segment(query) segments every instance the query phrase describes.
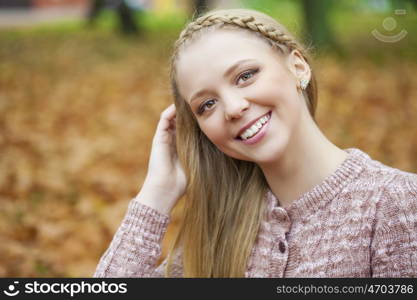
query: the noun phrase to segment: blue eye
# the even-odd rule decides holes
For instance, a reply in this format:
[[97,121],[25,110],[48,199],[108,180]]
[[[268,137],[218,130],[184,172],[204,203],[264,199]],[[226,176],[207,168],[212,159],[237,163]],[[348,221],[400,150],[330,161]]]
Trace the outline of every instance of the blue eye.
[[210,99],[212,100],[209,100],[205,102],[200,106],[198,110],[198,114],[201,115],[206,109],[204,108],[206,108],[210,109],[214,104],[215,100],[214,99]]
[[252,77],[252,76],[258,72],[258,69],[253,70],[247,71],[241,74],[238,78],[237,83],[238,83],[240,79],[245,79],[245,78],[247,79],[243,81],[246,81]]

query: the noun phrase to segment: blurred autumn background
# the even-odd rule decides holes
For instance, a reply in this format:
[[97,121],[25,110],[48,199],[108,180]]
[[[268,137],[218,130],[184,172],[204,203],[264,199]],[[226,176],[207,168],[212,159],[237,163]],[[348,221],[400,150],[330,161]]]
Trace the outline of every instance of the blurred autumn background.
[[[173,42],[188,19],[208,8],[229,7],[244,7],[258,9],[277,18],[312,48],[313,65],[318,76],[319,87],[318,122],[327,136],[341,148],[358,147],[384,163],[409,172],[417,173],[417,1],[284,0],[230,1],[152,0],[146,1],[98,0],[0,0],[0,277],[91,277],[100,257],[107,248],[126,211],[129,202],[139,191],[146,172],[152,137],[161,111],[172,102],[168,78],[168,64]],[[163,245],[163,257],[180,215],[174,215]]]

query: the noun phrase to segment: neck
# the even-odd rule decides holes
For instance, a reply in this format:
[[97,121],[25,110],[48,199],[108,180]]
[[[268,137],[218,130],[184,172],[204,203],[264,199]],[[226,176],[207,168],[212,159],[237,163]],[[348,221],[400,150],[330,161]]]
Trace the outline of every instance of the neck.
[[288,207],[297,199],[302,195],[320,183],[337,169],[347,157],[347,153],[330,142],[323,134],[311,118],[310,116],[303,113],[302,118],[283,153],[277,160],[262,164],[259,164],[265,176],[269,186],[274,195],[278,198],[281,206]]

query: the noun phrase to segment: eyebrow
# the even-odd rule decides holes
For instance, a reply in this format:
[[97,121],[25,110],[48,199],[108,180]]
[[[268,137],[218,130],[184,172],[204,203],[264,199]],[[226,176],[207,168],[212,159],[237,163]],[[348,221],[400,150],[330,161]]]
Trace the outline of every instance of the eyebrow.
[[[254,59],[242,59],[244,60],[240,60],[235,63],[229,68],[226,71],[223,76],[225,78],[229,76],[232,72],[242,64],[247,62],[254,61]],[[208,92],[208,90],[204,89],[196,93],[191,97],[190,103],[192,102],[199,97]]]

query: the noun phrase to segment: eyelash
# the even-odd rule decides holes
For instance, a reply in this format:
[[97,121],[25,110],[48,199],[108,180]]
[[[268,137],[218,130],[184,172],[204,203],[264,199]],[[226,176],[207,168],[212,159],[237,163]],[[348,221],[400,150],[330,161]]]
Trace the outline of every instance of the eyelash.
[[[245,75],[251,74],[252,76],[256,74],[259,70],[260,69],[255,69],[247,71],[246,71],[240,75],[239,76],[237,81],[235,82],[238,83],[241,78]],[[204,106],[205,108],[206,104],[215,100],[211,99],[203,103],[198,109],[197,113],[198,115],[202,115],[205,111]],[[251,78],[252,78],[251,76],[248,80]]]

